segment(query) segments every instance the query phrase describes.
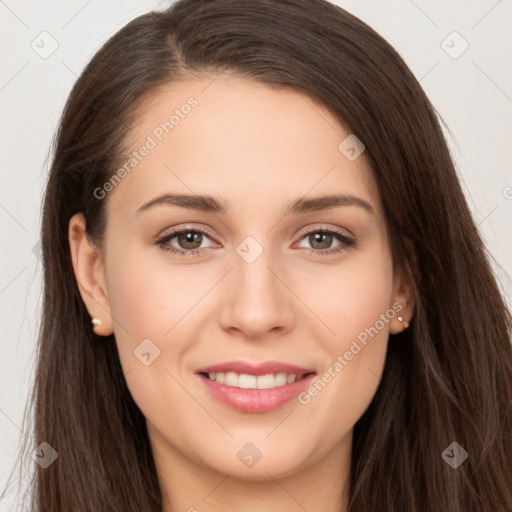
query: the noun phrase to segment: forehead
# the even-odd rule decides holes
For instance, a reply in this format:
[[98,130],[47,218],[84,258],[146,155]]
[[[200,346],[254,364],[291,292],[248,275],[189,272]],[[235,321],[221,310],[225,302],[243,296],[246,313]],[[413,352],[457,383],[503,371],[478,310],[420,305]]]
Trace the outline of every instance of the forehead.
[[357,159],[347,158],[346,148],[353,136],[347,127],[342,126],[326,108],[305,95],[287,88],[278,88],[242,77],[223,75],[170,83],[151,94],[138,106],[134,124],[126,141],[123,178],[110,194],[110,202],[118,208],[138,207],[153,196],[166,192],[207,194],[220,198],[227,204],[239,202],[257,208],[311,194],[346,193],[357,195],[379,207],[379,199],[363,154]]

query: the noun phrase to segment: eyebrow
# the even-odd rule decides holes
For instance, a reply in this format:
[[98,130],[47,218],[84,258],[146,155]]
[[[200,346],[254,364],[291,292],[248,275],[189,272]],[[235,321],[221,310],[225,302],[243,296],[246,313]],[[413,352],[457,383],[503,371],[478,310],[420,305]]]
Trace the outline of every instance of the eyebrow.
[[[225,200],[221,201],[209,195],[192,195],[167,193],[156,197],[143,204],[136,212],[136,215],[152,207],[159,205],[169,205],[208,213],[225,214],[228,212],[228,204]],[[344,194],[332,194],[306,198],[300,198],[289,203],[287,209],[290,213],[299,214],[328,210],[336,207],[351,206],[359,207],[371,214],[374,214],[374,208],[365,200],[356,196]]]

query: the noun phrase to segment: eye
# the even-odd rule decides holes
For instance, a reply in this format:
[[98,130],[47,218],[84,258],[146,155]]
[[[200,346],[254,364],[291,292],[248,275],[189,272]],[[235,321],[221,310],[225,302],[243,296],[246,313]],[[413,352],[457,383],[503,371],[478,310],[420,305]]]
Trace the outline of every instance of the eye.
[[[316,255],[328,255],[340,252],[356,245],[356,241],[352,238],[337,230],[333,229],[317,229],[307,232],[306,234],[302,235],[300,241],[306,241],[311,245],[312,249],[306,248],[309,253]],[[333,242],[337,241],[339,244],[332,247]]]
[[[166,251],[180,255],[187,256],[193,256],[201,253],[198,249],[203,248],[201,245],[205,237],[210,238],[209,234],[205,231],[196,229],[184,229],[175,230],[156,241],[156,243]],[[172,239],[176,239],[177,247],[171,244]]]

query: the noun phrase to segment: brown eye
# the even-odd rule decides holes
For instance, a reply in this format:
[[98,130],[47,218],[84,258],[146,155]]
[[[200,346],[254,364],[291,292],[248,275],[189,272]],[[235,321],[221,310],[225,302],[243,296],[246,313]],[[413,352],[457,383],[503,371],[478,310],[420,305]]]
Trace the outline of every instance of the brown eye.
[[[318,229],[305,234],[301,237],[301,241],[307,241],[311,248],[306,247],[304,248],[309,252],[316,255],[327,255],[340,252],[356,245],[356,241],[353,239],[340,232],[335,230]],[[333,247],[333,242],[338,242],[338,244]]]
[[[211,240],[209,234],[201,230],[187,228],[179,230],[175,230],[156,241],[156,244],[160,246],[165,250],[169,252],[185,256],[193,256],[199,254],[202,248],[201,245],[207,239]],[[207,248],[213,245],[202,247]]]
[[175,236],[178,242],[179,247],[183,249],[198,249],[201,245],[203,233],[194,231],[182,231]]
[[332,234],[325,232],[317,232],[309,235],[308,238],[309,242],[313,248],[320,249],[329,249],[334,240],[334,238]]

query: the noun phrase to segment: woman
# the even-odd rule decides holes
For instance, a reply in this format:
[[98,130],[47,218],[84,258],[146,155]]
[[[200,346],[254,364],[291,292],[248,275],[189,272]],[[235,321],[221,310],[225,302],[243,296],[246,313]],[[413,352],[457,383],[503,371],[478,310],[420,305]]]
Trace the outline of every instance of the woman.
[[512,511],[512,377],[511,320],[459,184],[436,114],[414,76],[391,46],[360,20],[324,0],[251,1],[245,0],[181,0],[165,11],[139,16],[113,36],[93,58],[73,88],[62,117],[44,203],[42,237],[45,283],[44,308],[34,397],[37,470],[33,508],[40,511],[317,510],[353,511]]

